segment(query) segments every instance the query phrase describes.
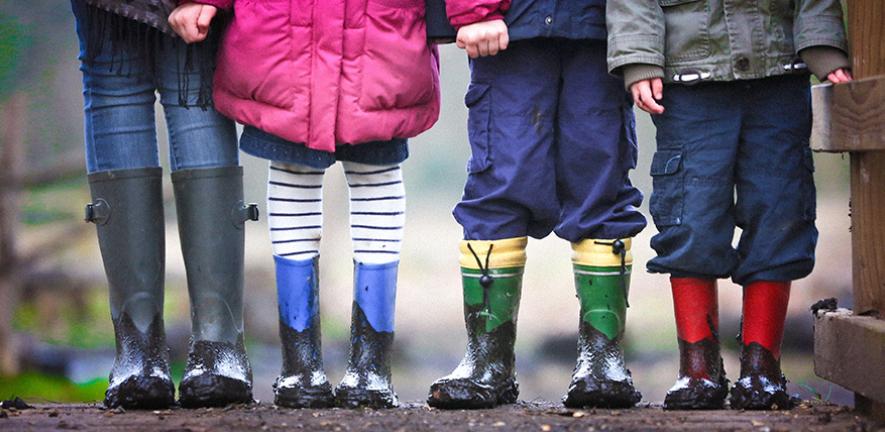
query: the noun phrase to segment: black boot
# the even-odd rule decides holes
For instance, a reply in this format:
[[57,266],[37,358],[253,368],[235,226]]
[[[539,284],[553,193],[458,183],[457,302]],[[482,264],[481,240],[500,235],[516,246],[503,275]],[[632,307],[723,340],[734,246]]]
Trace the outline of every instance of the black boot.
[[355,408],[363,406],[376,409],[397,407],[398,399],[391,384],[391,359],[394,336],[394,319],[396,286],[399,261],[385,264],[372,264],[354,263],[354,301],[352,311],[351,344],[350,358],[345,375],[335,390],[337,405],[346,408]]
[[327,408],[335,405],[331,386],[324,372],[321,345],[321,332],[319,310],[318,257],[307,260],[293,260],[275,255],[276,275],[280,320],[280,334],[282,346],[283,361],[281,374],[274,383],[275,405],[293,408]]
[[162,171],[159,167],[101,172],[88,175],[93,201],[86,208],[86,221],[96,223],[101,253],[108,281],[111,312],[116,337],[116,356],[104,402],[108,408],[121,407],[128,409],[162,409],[174,404],[174,387],[169,374],[168,349],[166,345],[162,312],[164,295],[164,266],[165,260],[164,221],[161,182]]
[[245,351],[243,333],[244,239],[244,221],[258,219],[257,206],[243,204],[242,167],[224,167],[219,168],[181,170],[172,174],[179,222],[179,228],[191,302],[192,334],[185,374],[180,386],[179,400],[183,407],[223,406],[234,403],[252,403],[252,371]]

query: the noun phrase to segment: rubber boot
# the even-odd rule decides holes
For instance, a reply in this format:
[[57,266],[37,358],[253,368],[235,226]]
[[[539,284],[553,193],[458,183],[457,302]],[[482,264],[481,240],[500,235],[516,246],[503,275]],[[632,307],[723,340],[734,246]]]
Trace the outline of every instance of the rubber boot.
[[179,231],[186,270],[191,304],[192,333],[185,373],[179,388],[179,401],[183,407],[207,407],[252,402],[252,371],[244,348],[243,325],[244,248],[244,224],[246,220],[258,220],[257,205],[244,205],[242,167],[235,167],[181,170],[172,174],[178,215]]
[[398,400],[391,383],[391,360],[394,329],[395,302],[397,282],[398,261],[389,263],[377,264],[354,263],[354,299],[352,311],[351,341],[350,358],[345,374],[335,391],[337,405],[346,408],[367,407],[376,409],[397,407]]
[[294,408],[327,408],[335,405],[331,386],[324,371],[321,347],[321,331],[319,311],[319,288],[318,269],[319,257],[306,260],[294,260],[279,256],[275,256],[279,314],[279,323],[283,360],[281,375],[276,380],[273,387],[275,395],[274,403],[278,406]]
[[589,239],[572,245],[574,251],[573,262],[577,295],[580,302],[580,314],[578,348],[578,360],[572,376],[567,395],[563,399],[564,405],[571,408],[591,407],[614,408],[630,408],[641,400],[641,395],[634,387],[630,371],[626,368],[621,342],[624,337],[627,302],[632,264],[630,249],[631,240],[595,240]]
[[518,238],[489,241],[464,241],[461,245],[461,266],[464,297],[464,311],[467,334],[466,353],[457,368],[449,375],[438,380],[432,384],[427,403],[433,407],[447,409],[483,409],[516,402],[519,392],[516,378],[514,345],[516,336],[516,324],[521,293],[527,238]]
[[168,348],[166,344],[163,317],[165,248],[164,221],[161,181],[162,168],[145,168],[101,172],[88,175],[93,202],[86,206],[85,220],[96,224],[100,248],[109,287],[110,310],[115,332],[116,354],[104,403],[109,408],[122,407],[128,409],[162,409],[174,404],[174,386],[170,377]]
[[731,391],[730,404],[732,409],[765,410],[792,409],[798,400],[787,393],[786,385],[787,381],[780,368],[780,353],[783,336],[784,325],[790,292],[790,282],[775,282],[761,281],[752,283],[744,287],[743,316],[740,340],[742,346],[741,359],[741,377],[735,383]]
[[728,383],[720,351],[717,280],[713,279],[671,277],[671,283],[680,355],[679,377],[665,397],[664,410],[703,410],[722,409],[728,392]]

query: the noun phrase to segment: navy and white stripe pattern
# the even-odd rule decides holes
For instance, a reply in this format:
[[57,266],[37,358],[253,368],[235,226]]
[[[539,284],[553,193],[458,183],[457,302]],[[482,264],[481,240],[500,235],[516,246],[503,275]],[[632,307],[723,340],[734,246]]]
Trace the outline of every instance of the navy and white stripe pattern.
[[351,162],[342,162],[350,193],[350,218],[354,257],[357,262],[369,264],[382,264],[398,261],[403,237],[403,227],[405,223],[405,190],[400,165],[390,166],[367,165]]
[[295,260],[308,260],[318,255],[322,231],[322,185],[324,171],[299,165],[271,162],[269,169],[268,184],[268,219],[274,255]]

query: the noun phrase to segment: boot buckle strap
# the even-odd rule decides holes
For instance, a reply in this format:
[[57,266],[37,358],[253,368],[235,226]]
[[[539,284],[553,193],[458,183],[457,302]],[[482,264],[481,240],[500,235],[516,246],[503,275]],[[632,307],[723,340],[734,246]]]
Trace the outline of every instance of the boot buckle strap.
[[247,221],[258,221],[260,216],[260,211],[258,205],[254,203],[245,204],[241,200],[235,208],[232,215],[233,222],[235,226],[240,227]]
[[103,225],[107,223],[111,214],[111,209],[109,204],[104,199],[98,199],[93,202],[85,205],[84,212],[84,222],[93,223],[97,225]]

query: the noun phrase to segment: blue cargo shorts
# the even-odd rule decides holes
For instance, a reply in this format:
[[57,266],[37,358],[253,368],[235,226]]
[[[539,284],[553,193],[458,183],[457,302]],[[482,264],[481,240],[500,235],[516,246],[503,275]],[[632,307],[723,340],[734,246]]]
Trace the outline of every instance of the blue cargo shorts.
[[[665,86],[663,103],[665,114],[653,117],[657,130],[657,149],[652,162],[653,191],[650,202],[650,211],[659,232],[650,243],[658,255],[646,264],[650,272],[671,274],[678,277],[731,278],[738,284],[745,285],[755,281],[789,281],[807,276],[812,270],[818,233],[815,224],[816,202],[813,174],[814,168],[809,142],[811,123],[810,89],[808,75],[792,75],[754,80]],[[742,230],[737,246],[733,246],[735,226]]]
[[515,42],[496,56],[471,60],[471,83],[464,101],[469,108],[468,129],[472,156],[468,163],[468,177],[462,199],[454,208],[454,217],[463,226],[465,240],[492,240],[528,236],[542,238],[554,231],[561,238],[574,242],[589,238],[607,239],[632,237],[646,226],[645,218],[638,210],[643,195],[630,183],[628,172],[636,166],[637,148],[632,104],[620,80],[609,75],[606,68],[606,43],[600,40],[530,39]]

